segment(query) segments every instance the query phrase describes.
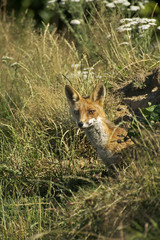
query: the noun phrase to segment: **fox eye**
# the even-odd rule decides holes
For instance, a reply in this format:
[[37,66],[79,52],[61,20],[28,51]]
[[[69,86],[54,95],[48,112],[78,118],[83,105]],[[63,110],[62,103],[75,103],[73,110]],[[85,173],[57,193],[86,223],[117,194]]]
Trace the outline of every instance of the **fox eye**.
[[94,110],[88,110],[88,114],[91,115],[96,111]]
[[75,115],[78,115],[79,114],[79,110],[75,110],[73,111]]

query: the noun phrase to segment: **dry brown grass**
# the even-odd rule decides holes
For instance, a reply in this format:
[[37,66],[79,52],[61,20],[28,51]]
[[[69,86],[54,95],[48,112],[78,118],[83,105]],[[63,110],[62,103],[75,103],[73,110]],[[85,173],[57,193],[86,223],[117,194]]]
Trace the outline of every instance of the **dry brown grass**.
[[[142,238],[146,236],[150,239],[160,233],[158,213],[159,209],[159,156],[157,150],[159,146],[159,133],[152,127],[147,128],[138,123],[135,129],[139,134],[139,138],[135,137],[135,151],[126,154],[126,167],[110,169],[105,169],[94,150],[87,141],[82,132],[77,129],[71,120],[64,94],[64,85],[70,83],[83,95],[87,95],[99,81],[103,81],[107,89],[106,112],[109,119],[114,120],[119,117],[116,110],[123,96],[115,95],[115,90],[127,83],[129,79],[133,79],[135,73],[140,69],[149,70],[158,63],[156,54],[151,53],[137,54],[137,48],[130,42],[127,47],[121,44],[124,36],[118,36],[113,27],[104,24],[106,19],[102,21],[99,16],[88,30],[93,35],[91,48],[82,54],[73,43],[58,35],[54,31],[50,33],[47,25],[43,34],[36,32],[28,21],[22,29],[13,22],[0,22],[0,56],[1,60],[0,83],[0,134],[1,138],[0,159],[0,175],[1,179],[0,198],[1,203],[0,210],[0,237],[8,239],[28,239],[32,238],[51,239],[122,239],[125,235],[127,240],[138,233]],[[111,30],[111,39],[106,41],[106,32]],[[84,77],[84,68],[87,68],[87,76]],[[148,230],[142,229],[149,224]],[[93,54],[95,49],[96,45],[96,55]]]

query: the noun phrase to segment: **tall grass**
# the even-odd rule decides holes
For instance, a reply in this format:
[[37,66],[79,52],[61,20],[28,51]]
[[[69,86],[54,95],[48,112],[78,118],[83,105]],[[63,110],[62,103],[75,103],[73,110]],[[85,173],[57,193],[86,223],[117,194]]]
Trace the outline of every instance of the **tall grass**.
[[[88,142],[82,132],[78,130],[70,118],[64,94],[64,84],[71,84],[84,95],[88,94],[97,82],[103,81],[107,89],[106,106],[106,113],[111,120],[115,119],[117,106],[121,100],[121,96],[114,96],[113,92],[120,86],[126,84],[129,80],[133,80],[137,71],[149,71],[159,63],[157,50],[153,53],[152,48],[142,51],[130,40],[127,45],[122,44],[125,36],[116,32],[115,15],[109,25],[108,19],[97,12],[96,18],[92,15],[92,23],[86,23],[85,30],[86,37],[92,35],[88,42],[82,41],[81,47],[76,46],[73,42],[57,34],[55,30],[49,32],[49,26],[45,27],[44,33],[36,32],[31,22],[23,22],[23,27],[18,25],[13,21],[6,22],[0,21],[0,57],[1,61],[0,80],[0,134],[1,138],[0,157],[0,178],[1,182],[0,191],[0,239],[111,239],[115,238],[122,239],[156,239],[160,236],[159,217],[158,213],[160,204],[159,199],[159,156],[157,150],[159,146],[158,134],[152,127],[148,130],[135,119],[140,138],[135,140],[136,144],[133,150],[126,153],[126,160],[129,164],[124,168],[106,169],[98,158],[96,152]],[[107,36],[108,33],[112,34],[108,40]]]

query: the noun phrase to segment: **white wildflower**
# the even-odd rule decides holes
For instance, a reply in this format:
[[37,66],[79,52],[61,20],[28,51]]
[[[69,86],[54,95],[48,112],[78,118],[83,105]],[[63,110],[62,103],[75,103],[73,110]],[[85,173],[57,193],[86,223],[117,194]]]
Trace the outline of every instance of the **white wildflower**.
[[57,0],[50,0],[49,2],[48,0],[46,7],[48,8],[53,7],[56,1]]
[[130,21],[128,22],[132,21],[132,18],[123,18],[125,19],[121,19],[120,22],[121,23],[128,21]]
[[123,25],[126,29],[127,28],[131,27],[132,24],[130,23]]
[[130,6],[129,10],[132,11],[136,11],[140,10],[140,7],[138,6]]
[[124,30],[124,26],[123,25],[117,28],[118,33],[119,32],[123,32]]
[[111,37],[111,34],[109,34],[105,37],[108,39],[112,38]]
[[152,26],[156,26],[158,24],[150,22],[149,25]]
[[148,23],[148,19],[146,18],[139,18],[137,19],[138,23],[143,24],[144,24]]
[[157,30],[160,30],[160,26],[159,27],[158,25]]
[[71,67],[74,68],[78,68],[82,65],[80,64],[72,64]]
[[151,24],[152,26],[153,23],[156,24],[156,19],[142,18],[138,18],[138,22],[142,24]]
[[106,7],[111,8],[115,8],[116,7],[114,3],[108,3],[107,2]]
[[140,30],[148,30],[146,29],[150,28],[150,25],[148,24],[144,25],[142,25],[138,27]]
[[84,74],[83,73],[83,78],[86,79],[88,78],[88,75]]
[[156,21],[156,19],[148,19],[148,22],[155,23]]
[[112,2],[115,4],[121,4],[125,6],[129,6],[131,4],[126,0],[116,0]]
[[119,32],[130,31],[133,29],[130,27],[126,27],[126,25],[123,25],[117,28],[118,33]]
[[87,71],[83,71],[83,75],[88,75],[90,73]]
[[80,2],[80,0],[71,0],[71,2]]
[[145,8],[143,3],[141,2],[138,3],[140,8],[143,9]]
[[61,0],[60,4],[64,5],[67,1],[68,0]]
[[70,24],[75,25],[80,25],[81,23],[81,21],[77,19],[74,19],[70,21]]
[[124,6],[128,6],[131,4],[127,1],[129,0],[116,0],[112,2],[107,2],[106,5],[106,7],[111,8],[115,8],[116,6],[116,5],[120,4]]
[[123,0],[116,0],[112,2],[114,2],[114,4],[121,4],[125,1]]
[[94,67],[90,67],[88,68],[83,68],[83,71],[89,71],[87,72],[94,70]]
[[78,72],[77,70],[77,75],[80,76],[81,76],[82,72],[79,70]]
[[126,27],[125,26],[124,31],[131,31],[133,29],[131,28],[127,27],[129,28]]
[[145,24],[156,25],[156,19],[141,18],[137,18],[139,17],[135,18],[125,18],[120,20],[120,23],[129,22],[125,25],[129,26],[139,24]]
[[48,1],[48,4],[52,4],[56,2],[56,0],[52,0]]
[[156,19],[142,18],[136,17],[138,18],[125,18],[120,20],[121,25],[122,24],[117,30],[120,32],[135,30],[137,30],[138,33],[140,33],[148,29],[152,26],[158,25],[156,23]]
[[124,42],[120,43],[120,45],[129,45],[129,43],[127,42]]
[[129,6],[130,4],[130,2],[126,1],[122,4],[125,6]]
[[131,24],[129,25],[133,25],[131,26],[136,25],[139,23],[137,21],[133,21],[129,23]]

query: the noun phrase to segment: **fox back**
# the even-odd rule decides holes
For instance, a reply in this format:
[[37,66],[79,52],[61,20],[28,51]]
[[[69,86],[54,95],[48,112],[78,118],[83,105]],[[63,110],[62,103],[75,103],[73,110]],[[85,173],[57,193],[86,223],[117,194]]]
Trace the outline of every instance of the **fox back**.
[[112,163],[115,163],[116,159],[116,154],[120,152],[123,149],[133,144],[131,140],[127,138],[127,133],[125,129],[116,126],[111,122],[107,119],[103,107],[106,91],[104,86],[102,83],[97,85],[89,97],[83,97],[72,87],[68,85],[65,86],[65,92],[67,99],[69,103],[70,109],[71,114],[76,121],[79,128],[81,128],[85,133],[90,141],[97,150],[99,156],[107,166]]

